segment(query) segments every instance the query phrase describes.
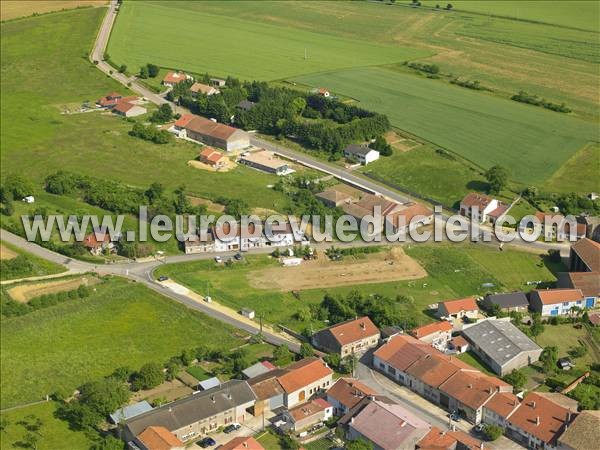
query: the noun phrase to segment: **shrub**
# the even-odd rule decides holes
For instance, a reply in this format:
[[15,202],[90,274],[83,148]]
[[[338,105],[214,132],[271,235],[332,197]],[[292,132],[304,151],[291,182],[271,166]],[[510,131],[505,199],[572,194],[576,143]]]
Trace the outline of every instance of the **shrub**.
[[494,441],[498,439],[503,434],[503,430],[500,426],[490,424],[486,424],[484,427],[483,432],[486,437],[489,441]]

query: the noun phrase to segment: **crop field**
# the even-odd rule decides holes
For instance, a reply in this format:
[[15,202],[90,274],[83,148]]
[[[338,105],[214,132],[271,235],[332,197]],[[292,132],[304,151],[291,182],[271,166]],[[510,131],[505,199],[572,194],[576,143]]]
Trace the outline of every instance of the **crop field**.
[[107,375],[120,366],[138,368],[145,363],[153,361],[162,362],[186,348],[193,348],[202,343],[214,348],[229,349],[241,343],[231,334],[232,330],[223,324],[165,298],[141,285],[116,278],[95,286],[96,290],[89,297],[73,302],[66,302],[21,316],[2,320],[1,353],[1,403],[3,408],[38,400],[58,389],[72,390],[82,383],[94,378]]
[[30,0],[3,0],[0,4],[0,20],[4,21],[27,16],[34,14],[41,14],[80,7],[101,6],[108,2],[105,0],[54,0],[50,1]]
[[55,281],[49,281],[37,283],[30,283],[20,284],[9,289],[7,289],[7,292],[12,299],[18,302],[26,302],[33,298],[49,294],[61,292],[65,292],[77,289],[80,285],[90,286],[99,282],[96,278],[88,276],[89,277],[70,278],[62,279]]
[[350,94],[360,101],[360,105],[387,114],[393,125],[453,151],[484,168],[499,164],[509,168],[514,179],[531,183],[541,183],[550,176],[573,154],[591,141],[597,139],[597,127],[592,123],[531,106],[473,92],[457,87],[382,68],[357,68],[342,71],[308,75],[296,78],[298,82],[316,86],[326,86],[335,93]]
[[437,244],[431,245],[404,246],[404,251],[425,269],[427,276],[419,279],[321,288],[300,290],[298,297],[292,295],[291,290],[281,291],[274,287],[270,289],[258,288],[250,279],[252,273],[279,269],[277,261],[266,256],[248,256],[244,261],[228,267],[209,261],[199,261],[161,266],[155,271],[156,276],[165,275],[202,295],[206,295],[207,289],[214,300],[237,310],[247,306],[254,309],[258,315],[263,314],[266,321],[275,324],[283,324],[299,331],[309,326],[316,329],[325,325],[316,319],[308,322],[298,320],[294,313],[305,308],[307,304],[321,302],[325,294],[345,295],[354,290],[368,295],[375,293],[394,298],[399,295],[408,297],[410,314],[423,323],[431,321],[426,312],[429,305],[443,300],[478,294],[483,295],[488,291],[484,283],[493,283],[493,291],[524,289],[532,289],[525,282],[532,280],[552,281],[556,279],[552,271],[560,270],[538,255],[507,249],[502,252],[490,246]]
[[[600,25],[599,20],[600,6],[597,2],[584,0],[573,0],[558,2],[551,0],[456,0],[451,3],[455,10],[466,11],[508,17],[528,21],[542,22],[567,27],[583,29],[597,32]],[[441,2],[430,0],[425,0],[421,2],[427,6],[434,7]]]
[[[545,189],[554,192],[576,192],[581,193],[600,192],[600,178],[598,175],[600,172],[600,144],[596,143],[587,146],[575,154],[548,180],[544,186]],[[572,175],[577,173],[577,177]]]
[[[0,154],[0,169],[3,177],[12,172],[21,173],[38,182],[39,188],[44,177],[61,169],[98,177],[105,176],[143,189],[156,180],[170,190],[184,183],[189,194],[214,199],[219,196],[245,199],[251,206],[277,209],[287,201],[284,195],[266,187],[276,181],[277,177],[243,167],[224,173],[201,171],[187,165],[187,161],[196,157],[200,147],[194,144],[179,141],[165,145],[157,145],[127,135],[133,124],[116,117],[93,113],[64,115],[60,112],[67,107],[77,106],[86,100],[94,100],[111,91],[125,92],[124,88],[102,74],[87,61],[86,55],[93,41],[96,30],[106,9],[102,8],[91,8],[31,18],[2,24],[2,73],[11,72],[11,76],[2,76],[2,146]],[[49,89],[48,80],[60,80]]]
[[[429,52],[412,48],[382,44],[375,44],[345,37],[326,36],[322,33],[298,30],[292,32],[284,26],[254,22],[232,17],[221,16],[204,13],[202,8],[189,8],[181,3],[125,2],[119,13],[116,26],[112,34],[108,51],[114,61],[125,64],[133,69],[150,61],[163,67],[182,68],[198,73],[208,72],[215,75],[230,75],[252,79],[273,79],[320,71],[358,66],[388,64],[428,56]],[[202,39],[198,38],[198,27],[202,28]],[[244,4],[237,3],[236,8]],[[158,28],[162,33],[155,33]]]

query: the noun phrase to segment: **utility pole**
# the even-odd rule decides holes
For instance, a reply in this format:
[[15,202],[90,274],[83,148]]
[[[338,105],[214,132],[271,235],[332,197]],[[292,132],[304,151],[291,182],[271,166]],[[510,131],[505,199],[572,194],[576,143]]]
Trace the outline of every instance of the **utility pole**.
[[304,51],[304,59],[307,60],[308,58],[307,49],[305,46]]

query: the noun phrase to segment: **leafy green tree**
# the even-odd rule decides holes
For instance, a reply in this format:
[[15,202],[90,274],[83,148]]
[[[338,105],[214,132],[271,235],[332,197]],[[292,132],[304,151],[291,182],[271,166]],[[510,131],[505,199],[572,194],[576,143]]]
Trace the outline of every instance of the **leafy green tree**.
[[6,430],[10,424],[10,420],[7,417],[3,416],[1,417],[0,418],[0,432],[5,433],[6,431]]
[[486,424],[483,429],[483,432],[486,437],[489,441],[494,441],[498,439],[503,433],[503,429],[499,426],[491,424]]
[[307,342],[303,342],[300,347],[300,356],[303,358],[311,357],[314,356],[314,350],[312,346]]
[[124,64],[123,64],[119,67],[118,71],[121,73],[125,73],[127,70],[127,66]]
[[292,105],[297,114],[302,114],[307,105],[306,99],[302,97],[298,97],[292,100]]
[[353,440],[347,442],[345,446],[345,450],[373,450],[373,444],[361,438]]
[[5,180],[4,187],[6,191],[4,195],[5,199],[8,193],[12,194],[12,198],[19,200],[26,196],[30,195],[34,192],[34,188],[33,184],[22,176],[14,173],[8,175]]
[[176,214],[185,214],[191,212],[192,208],[189,200],[185,193],[185,186],[181,184],[174,192],[174,196],[173,203]]
[[188,366],[193,362],[196,357],[196,351],[191,349],[187,349],[182,351],[181,358],[183,365]]
[[148,68],[145,66],[140,67],[139,78],[143,79],[147,79],[149,77]]
[[80,389],[79,403],[88,407],[103,417],[116,410],[129,401],[130,393],[125,383],[113,377],[109,377],[99,380],[90,382],[83,385]]
[[506,187],[509,177],[509,173],[507,169],[503,166],[495,165],[485,172],[484,176],[488,182],[489,186],[489,191],[493,194],[497,194]]
[[173,115],[172,107],[167,103],[165,103],[160,105],[158,109],[154,112],[150,118],[151,121],[157,123],[163,123],[167,122],[172,119]]
[[125,450],[125,445],[124,441],[113,436],[109,434],[99,440],[95,442],[91,445],[90,450]]
[[378,135],[375,139],[375,143],[371,144],[371,148],[375,149],[375,150],[379,151],[382,156],[390,156],[394,153],[393,152],[391,145],[387,143],[385,139],[382,135]]
[[285,365],[291,362],[293,358],[292,353],[286,345],[279,345],[273,352],[273,357],[275,361],[276,365],[281,366]]
[[543,365],[543,369],[546,374],[552,374],[556,372],[557,363],[558,359],[558,348],[555,346],[546,346],[543,350],[540,356],[540,360]]
[[503,377],[503,380],[512,385],[515,391],[519,391],[523,389],[523,388],[527,382],[527,378],[522,371],[518,370],[513,370],[512,372]]
[[150,78],[154,78],[159,74],[159,70],[160,70],[159,66],[149,63],[148,62],[147,67],[148,74]]
[[165,374],[162,367],[156,363],[147,363],[136,373],[134,374],[132,384],[132,389],[136,391],[139,390],[144,390],[151,389],[161,384],[165,381]]
[[133,370],[128,367],[123,366],[114,370],[113,374],[111,376],[118,380],[122,382],[128,382],[133,373]]

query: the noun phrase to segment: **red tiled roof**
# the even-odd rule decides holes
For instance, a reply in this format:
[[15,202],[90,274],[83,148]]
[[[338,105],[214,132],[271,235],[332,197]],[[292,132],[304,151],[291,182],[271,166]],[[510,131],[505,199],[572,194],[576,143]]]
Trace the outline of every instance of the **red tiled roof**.
[[505,214],[509,207],[510,206],[499,202],[497,208],[487,214],[491,217],[498,218]]
[[485,208],[490,204],[493,199],[489,197],[482,194],[474,193],[468,193],[463,199],[460,203],[470,207],[477,206],[481,211]]
[[169,71],[165,76],[163,80],[163,82],[165,82],[175,84],[179,83],[186,80],[187,78],[186,74],[181,72],[177,72]]
[[492,411],[501,417],[505,419],[519,406],[519,400],[514,394],[507,392],[500,392],[495,395],[485,404],[485,408]]
[[336,400],[345,407],[349,409],[353,407],[366,396],[375,395],[377,393],[359,381],[349,378],[339,378],[327,392],[327,396]]
[[352,320],[331,327],[328,329],[341,346],[346,345],[371,336],[379,335],[379,330],[373,323],[368,316],[363,316],[363,317]]
[[226,140],[239,129],[223,124],[218,123],[200,116],[194,115],[183,115],[175,124],[175,126],[182,128],[201,134],[217,138]]
[[387,218],[395,227],[399,227],[399,218],[403,216],[405,226],[409,226],[414,217],[421,216],[429,217],[434,214],[431,209],[419,203],[412,203],[405,208],[391,214]]
[[443,305],[448,314],[454,314],[458,313],[462,311],[468,311],[479,310],[476,302],[474,297],[469,297],[461,299],[451,300],[441,302],[439,306]]
[[446,332],[451,331],[453,327],[451,323],[444,320],[425,325],[414,329],[410,333],[411,335],[418,339],[428,336],[435,333]]
[[287,372],[279,377],[278,378],[279,383],[287,393],[291,393],[318,381],[333,374],[333,372],[320,358],[306,358],[287,367],[286,368]]
[[407,373],[422,381],[432,387],[437,388],[457,372],[462,369],[462,365],[455,364],[455,361],[461,361],[456,359],[451,361],[441,355],[433,354],[425,357],[416,362],[406,370]]
[[135,106],[137,106],[133,104],[125,101],[122,101],[117,103],[113,110],[116,111],[120,112],[125,113]]
[[444,431],[432,425],[431,431],[416,444],[416,448],[419,450],[454,450],[457,446],[457,442],[459,442],[463,445],[463,449],[470,450],[479,450],[485,448],[480,441],[461,431]]
[[289,409],[289,414],[296,422],[319,413],[332,406],[328,402],[322,399],[316,399]]
[[454,398],[463,404],[475,410],[479,408],[483,405],[493,396],[497,389],[500,380],[483,374],[475,370],[469,371],[465,370],[456,373],[440,386],[441,391]]
[[189,122],[191,122],[196,116],[192,114],[183,114],[175,123],[174,125],[179,128],[185,128]]
[[578,241],[571,246],[571,248],[579,257],[589,267],[591,271],[596,272],[600,272],[600,243],[594,241],[587,238],[583,238]]
[[215,88],[211,86],[196,82],[190,87],[190,91],[196,93],[200,92],[204,94],[213,93],[219,93],[218,89]]
[[510,424],[549,444],[554,445],[558,437],[564,430],[564,426],[568,419],[576,417],[570,410],[559,405],[549,399],[532,392],[525,397],[516,411],[511,416],[508,420]]
[[403,371],[419,359],[429,353],[432,347],[410,336],[404,335],[397,335],[390,339],[389,341],[374,352],[375,356],[396,368]]
[[600,325],[600,313],[596,312],[594,313],[590,313],[588,316],[590,323],[591,323],[596,326]]
[[558,303],[575,301],[583,299],[583,292],[579,289],[549,289],[547,290],[535,290],[537,293],[541,301],[545,305],[550,305]]
[[571,287],[581,290],[584,296],[600,296],[600,272],[569,272],[568,275]]
[[110,235],[107,233],[97,232],[98,236],[97,238],[95,231],[87,235],[86,235],[82,243],[84,247],[89,248],[96,248],[100,247],[104,243],[110,242]]
[[453,337],[450,342],[455,346],[458,347],[462,347],[466,345],[469,345],[468,341],[462,336],[458,335],[460,336]]
[[137,436],[137,439],[141,441],[148,450],[171,450],[172,447],[183,447],[184,445],[179,439],[165,428],[161,426],[150,426]]
[[248,437],[240,436],[234,438],[226,443],[217,448],[220,450],[265,450],[264,448],[254,437],[250,436]]

